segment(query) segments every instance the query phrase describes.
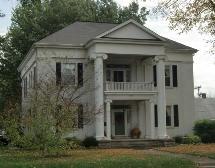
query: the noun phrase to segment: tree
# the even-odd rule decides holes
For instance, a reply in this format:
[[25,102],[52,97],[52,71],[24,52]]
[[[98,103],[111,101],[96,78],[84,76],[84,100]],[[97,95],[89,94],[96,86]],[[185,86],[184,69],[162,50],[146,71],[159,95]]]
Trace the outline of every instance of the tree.
[[113,0],[51,0],[47,1],[35,0],[20,0],[20,4],[15,8],[12,17],[12,23],[6,36],[1,38],[0,51],[0,104],[2,107],[10,101],[14,101],[15,100],[19,102],[21,93],[19,73],[17,71],[18,66],[34,42],[38,41],[48,35],[76,21],[88,21],[103,22],[120,23],[129,19],[132,18],[143,24],[146,20],[146,16],[148,13],[144,7],[140,9],[137,1],[133,1],[128,7],[121,7]]
[[[81,101],[86,95],[95,89],[90,85],[92,77],[90,76],[83,81],[84,86],[61,83],[56,85],[55,73],[51,68],[48,73],[43,76],[40,76],[39,80],[33,85],[34,87],[28,90],[28,99],[27,97],[28,104],[22,107],[22,114],[20,115],[21,110],[19,105],[11,104],[6,111],[3,116],[0,116],[0,128],[6,131],[6,134],[10,141],[11,145],[23,148],[32,148],[41,150],[43,155],[51,154],[49,149],[56,148],[56,152],[63,148],[66,149],[72,146],[68,146],[64,137],[67,137],[67,133],[72,133],[76,130],[85,127],[83,126],[89,124],[92,122],[99,111],[99,108],[97,111],[92,107],[88,106],[87,102]],[[88,74],[89,70],[86,70],[85,74]]]
[[190,1],[184,0],[166,0],[164,1],[159,3],[159,4],[156,11],[158,11],[166,17],[170,22],[170,28],[184,32],[190,31],[192,28],[197,27],[200,31],[211,34],[212,36],[214,35],[215,23],[215,1],[213,0],[194,0]]

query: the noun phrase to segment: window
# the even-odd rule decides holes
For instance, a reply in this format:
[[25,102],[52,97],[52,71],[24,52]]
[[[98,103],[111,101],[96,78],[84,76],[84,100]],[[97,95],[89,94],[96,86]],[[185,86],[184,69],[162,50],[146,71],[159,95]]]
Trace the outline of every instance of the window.
[[179,116],[178,109],[178,105],[174,105],[173,108],[174,106],[174,127],[179,127]]
[[56,65],[56,83],[57,85],[61,84],[66,85],[73,85],[78,84],[79,86],[83,86],[83,64],[81,63],[63,63],[57,62]]
[[76,69],[75,64],[71,63],[65,63],[67,64],[62,64],[61,71],[62,82],[64,85],[75,84],[75,80],[76,74],[75,76]]
[[166,106],[166,126],[172,126],[172,122],[171,117],[172,116],[171,113],[171,106]]
[[173,81],[173,87],[177,87],[178,85],[177,71],[177,65],[172,65],[172,69]]
[[171,77],[171,69],[169,65],[166,65],[165,68],[165,86],[170,86],[171,84],[171,80],[170,75]]
[[177,87],[178,85],[177,70],[177,65],[166,65],[165,68],[165,86],[173,87]]
[[78,63],[78,86],[81,86],[79,87],[83,86],[83,63]]
[[107,67],[106,72],[106,81],[123,82],[130,82],[131,80],[131,78],[130,65],[116,64],[107,64],[106,69]]
[[158,86],[157,85],[157,68],[155,64],[153,67],[153,77],[154,87]]
[[84,125],[83,120],[83,105],[79,105],[78,110],[78,128],[83,128]]
[[33,72],[33,88],[35,88],[37,79],[36,67],[34,67]]
[[27,97],[27,85],[28,81],[27,77],[25,77],[23,82],[24,82],[23,90],[24,96],[24,98]]
[[158,127],[158,116],[157,105],[154,105],[154,111],[155,123],[155,127]]
[[179,127],[179,118],[178,105],[168,106],[170,105],[166,106],[166,126],[170,126]]

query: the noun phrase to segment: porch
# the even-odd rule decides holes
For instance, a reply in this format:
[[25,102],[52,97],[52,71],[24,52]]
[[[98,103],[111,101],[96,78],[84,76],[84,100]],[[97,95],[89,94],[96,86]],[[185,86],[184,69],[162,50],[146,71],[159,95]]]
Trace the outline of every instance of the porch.
[[150,99],[146,100],[123,100],[116,100],[116,96],[115,95],[115,100],[110,101],[106,101],[105,107],[104,120],[104,133],[107,140],[120,139],[129,139],[134,138],[130,132],[134,129],[138,129],[139,133],[140,131],[140,136],[137,138],[144,139],[155,139],[156,136],[157,138],[157,133],[155,131],[154,108],[154,104]]

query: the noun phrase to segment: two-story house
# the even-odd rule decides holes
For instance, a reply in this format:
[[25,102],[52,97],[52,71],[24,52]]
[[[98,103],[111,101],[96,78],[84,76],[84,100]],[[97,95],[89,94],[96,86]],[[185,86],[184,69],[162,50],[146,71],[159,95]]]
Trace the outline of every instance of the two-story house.
[[122,139],[130,137],[130,131],[134,128],[138,128],[141,132],[141,139],[164,139],[170,137],[191,133],[195,116],[194,110],[193,77],[193,57],[197,50],[179,43],[163,37],[143,26],[133,20],[129,20],[121,24],[98,23],[88,22],[76,22],[55,33],[52,34],[34,44],[18,69],[21,73],[23,95],[22,104],[25,105],[29,89],[33,87],[35,81],[41,76],[47,73],[53,68],[56,72],[56,80],[65,80],[70,76],[69,82],[76,84],[88,77],[93,80],[94,90],[88,93],[83,103],[83,111],[88,106],[92,106],[101,111],[95,117],[94,122],[84,126],[71,135],[79,138],[83,138],[87,136],[94,136],[99,140],[110,140],[119,137]]

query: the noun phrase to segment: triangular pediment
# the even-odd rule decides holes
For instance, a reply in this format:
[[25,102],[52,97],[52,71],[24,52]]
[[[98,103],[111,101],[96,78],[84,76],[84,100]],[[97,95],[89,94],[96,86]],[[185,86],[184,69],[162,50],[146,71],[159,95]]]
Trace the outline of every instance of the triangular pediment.
[[162,40],[159,36],[147,28],[141,25],[133,20],[130,20],[104,33],[99,36],[101,38],[117,38],[124,39],[122,38],[129,39],[134,39],[151,40]]

